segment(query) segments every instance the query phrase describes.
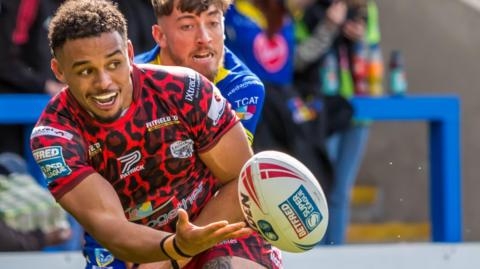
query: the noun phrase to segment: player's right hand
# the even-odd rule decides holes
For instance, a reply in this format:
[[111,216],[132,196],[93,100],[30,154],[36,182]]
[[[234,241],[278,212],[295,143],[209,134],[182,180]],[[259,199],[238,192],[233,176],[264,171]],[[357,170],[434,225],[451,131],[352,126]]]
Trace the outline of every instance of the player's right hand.
[[250,228],[248,228],[245,222],[239,222],[230,224],[226,221],[220,221],[209,224],[205,226],[196,226],[190,222],[187,212],[182,209],[178,209],[178,220],[176,226],[176,242],[178,247],[187,255],[194,256],[212,247],[222,241],[242,237],[248,235],[254,231]]

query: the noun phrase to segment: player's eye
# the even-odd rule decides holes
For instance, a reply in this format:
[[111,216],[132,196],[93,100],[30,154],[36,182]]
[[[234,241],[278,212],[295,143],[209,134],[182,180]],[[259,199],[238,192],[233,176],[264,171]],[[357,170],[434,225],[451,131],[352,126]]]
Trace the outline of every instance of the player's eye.
[[78,75],[83,76],[87,76],[89,75],[94,71],[90,68],[85,68],[87,69],[80,70],[78,73]]
[[182,31],[187,31],[193,29],[193,25],[189,24],[184,24],[186,25],[181,25],[180,28]]
[[218,27],[220,24],[220,22],[216,21],[212,21],[209,23],[211,27]]
[[110,63],[109,63],[107,67],[109,68],[107,69],[114,70],[122,63],[119,61],[114,61]]

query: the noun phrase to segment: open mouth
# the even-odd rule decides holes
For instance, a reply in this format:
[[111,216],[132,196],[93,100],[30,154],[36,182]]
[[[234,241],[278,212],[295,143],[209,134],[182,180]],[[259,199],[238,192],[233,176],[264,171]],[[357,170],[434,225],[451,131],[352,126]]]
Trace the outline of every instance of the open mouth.
[[101,107],[105,107],[110,106],[114,104],[116,99],[118,95],[118,92],[109,92],[111,93],[106,93],[104,94],[91,96],[92,100],[99,106]]
[[212,52],[206,52],[204,53],[197,53],[193,55],[193,57],[194,61],[199,62],[207,61],[208,60],[213,59],[214,55]]

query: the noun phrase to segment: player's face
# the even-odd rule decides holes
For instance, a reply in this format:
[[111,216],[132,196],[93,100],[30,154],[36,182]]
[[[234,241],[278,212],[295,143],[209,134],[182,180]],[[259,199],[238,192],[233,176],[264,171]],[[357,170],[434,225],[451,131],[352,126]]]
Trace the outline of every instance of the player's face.
[[118,32],[104,33],[97,37],[82,38],[71,40],[67,40],[63,46],[56,51],[56,56],[51,62],[52,69],[59,80],[67,84],[71,93],[82,107],[99,120],[109,122],[118,118],[124,109],[128,108],[132,100],[132,96],[133,88],[130,73],[132,68],[131,64],[133,57],[133,49],[131,43],[124,40]]
[[171,15],[159,18],[158,24],[153,26],[152,33],[157,43],[161,48],[161,63],[167,65],[178,65],[188,67],[197,71],[213,81],[218,71],[219,66],[223,63],[224,31],[223,18],[223,12],[212,4],[207,10],[199,14],[191,13],[183,13],[174,7]]

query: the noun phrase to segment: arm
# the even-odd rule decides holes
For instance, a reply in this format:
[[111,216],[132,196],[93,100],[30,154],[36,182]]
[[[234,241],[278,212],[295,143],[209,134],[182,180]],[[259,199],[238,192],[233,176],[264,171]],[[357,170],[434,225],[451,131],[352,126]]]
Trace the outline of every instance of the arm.
[[[114,256],[120,259],[140,263],[145,263],[170,259],[160,248],[160,243],[169,233],[156,230],[149,227],[129,222],[125,216],[119,199],[113,187],[98,173],[92,173],[59,200],[59,203],[79,221],[87,232],[91,234],[100,244],[110,250]],[[190,223],[186,211],[180,210],[177,226],[177,240],[189,246],[187,253],[196,254],[201,252],[221,241],[240,236],[245,233],[243,223],[229,224],[225,221],[213,223],[203,227],[198,227]],[[173,236],[165,244],[165,248],[170,256],[175,259],[183,259],[173,249]]]
[[225,220],[232,222],[244,221],[238,197],[238,176],[242,167],[245,163],[253,154],[241,124],[237,124],[229,130],[213,148],[208,151],[201,154],[200,156],[202,160],[211,170],[223,186],[220,188],[219,192],[204,208],[199,216],[194,222],[198,225],[203,225],[212,221]]

